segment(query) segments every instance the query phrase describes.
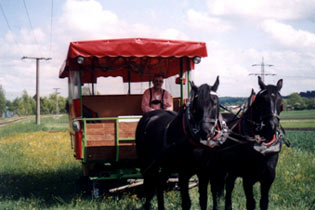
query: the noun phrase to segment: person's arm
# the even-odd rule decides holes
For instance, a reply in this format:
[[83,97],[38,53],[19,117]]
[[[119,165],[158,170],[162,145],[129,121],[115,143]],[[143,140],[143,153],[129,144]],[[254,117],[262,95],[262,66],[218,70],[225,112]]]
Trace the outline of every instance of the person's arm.
[[164,105],[164,108],[167,110],[173,111],[173,99],[171,95],[168,91],[165,90],[165,93],[163,101]]
[[152,107],[151,109],[149,102],[150,104],[150,94],[149,90],[146,90],[143,95],[142,97],[141,108],[144,114],[145,113],[155,110]]

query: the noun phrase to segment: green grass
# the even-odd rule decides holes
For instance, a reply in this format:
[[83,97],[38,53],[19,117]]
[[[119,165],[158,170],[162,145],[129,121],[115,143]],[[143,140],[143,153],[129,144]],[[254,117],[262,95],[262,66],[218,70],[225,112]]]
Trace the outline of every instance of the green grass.
[[[0,209],[17,210],[23,209],[27,210],[42,209],[46,210],[83,209],[103,209],[107,210],[126,209],[141,209],[145,200],[134,191],[111,194],[103,194],[100,198],[94,199],[90,194],[80,190],[77,183],[81,175],[81,164],[73,158],[68,132],[64,131],[58,132],[50,132],[46,131],[67,129],[68,124],[66,116],[59,119],[48,117],[41,120],[42,125],[38,127],[32,122],[17,123],[13,125],[1,127],[0,132]],[[280,154],[279,163],[277,167],[277,176],[270,193],[270,210],[283,210],[315,209],[315,141],[315,131],[287,131],[287,136],[292,145],[289,149],[284,145]],[[241,179],[237,179],[236,185],[233,194],[233,209],[245,209],[245,199]],[[179,192],[175,191],[166,192],[165,201],[166,209],[181,209],[180,205],[181,201]],[[192,209],[199,209],[198,195],[198,188],[193,188],[190,192],[192,203]],[[254,189],[256,201],[259,202],[259,184],[255,184]],[[212,206],[211,197],[209,194],[208,207],[210,210]],[[153,209],[157,209],[156,197],[153,201]],[[59,124],[64,124],[64,128],[60,129]],[[221,200],[221,209],[225,209]],[[8,129],[6,135],[1,133]],[[18,129],[15,133],[14,128]]]
[[281,118],[281,124],[284,128],[295,129],[308,129],[315,130],[315,110],[299,110],[297,111],[286,111],[282,112],[280,116]]
[[4,126],[0,127],[0,139],[3,137],[9,136],[21,133],[31,132],[42,131],[64,131],[68,130],[69,125],[68,122],[68,116],[66,115],[59,115],[59,117],[54,116],[50,115],[51,116],[41,116],[40,123],[40,125],[36,125],[35,120],[35,116],[25,118],[22,122],[14,122]]
[[295,110],[291,111],[285,111],[281,112],[280,116],[282,116],[280,117],[284,119],[287,118],[311,118],[309,117],[315,118],[315,110]]
[[[0,160],[2,164],[0,166],[0,203],[1,209],[104,209],[112,210],[119,209],[141,209],[144,200],[133,192],[103,195],[97,199],[93,199],[90,194],[86,194],[78,189],[77,181],[81,175],[80,163],[73,159],[67,132],[62,132],[50,133],[41,131],[33,133],[25,133],[3,138],[0,142]],[[315,174],[315,156],[314,152],[315,136],[313,132],[299,131],[289,131],[288,136],[292,143],[292,147],[288,148],[284,146],[280,154],[279,163],[277,169],[277,176],[270,193],[270,209],[285,209],[289,210],[296,209],[312,209],[314,204]],[[245,200],[241,180],[238,178],[233,195],[233,205],[234,209],[245,209]],[[171,191],[165,196],[166,202],[166,209],[180,209],[180,203],[181,201],[179,192]],[[199,209],[198,196],[198,189],[195,188],[189,191],[193,202],[192,209]],[[259,200],[259,184],[256,184],[254,188],[256,200]],[[153,209],[157,209],[156,198],[153,201]],[[211,198],[209,195],[209,209],[212,205]],[[223,202],[221,200],[221,210],[223,206]]]
[[292,128],[290,129],[296,128],[300,129],[305,128],[309,128],[307,129],[313,128],[315,131],[315,118],[313,119],[302,119],[286,120],[281,120],[281,125],[285,128]]

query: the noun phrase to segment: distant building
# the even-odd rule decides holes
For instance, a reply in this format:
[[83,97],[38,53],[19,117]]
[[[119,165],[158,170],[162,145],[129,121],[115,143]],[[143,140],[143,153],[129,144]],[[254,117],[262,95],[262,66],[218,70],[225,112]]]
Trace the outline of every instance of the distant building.
[[8,106],[6,106],[5,109],[4,113],[2,114],[2,118],[6,118],[13,117],[15,114],[16,113],[8,110]]
[[286,105],[286,109],[287,111],[294,110],[296,108],[294,106],[290,105]]

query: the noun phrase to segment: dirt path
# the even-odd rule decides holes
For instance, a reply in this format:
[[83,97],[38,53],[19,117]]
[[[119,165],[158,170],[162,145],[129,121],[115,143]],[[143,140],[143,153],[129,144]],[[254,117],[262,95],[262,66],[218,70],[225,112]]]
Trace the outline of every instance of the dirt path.
[[0,119],[0,127],[13,123],[23,121],[31,118],[31,116],[24,116],[22,117],[17,117],[6,119]]

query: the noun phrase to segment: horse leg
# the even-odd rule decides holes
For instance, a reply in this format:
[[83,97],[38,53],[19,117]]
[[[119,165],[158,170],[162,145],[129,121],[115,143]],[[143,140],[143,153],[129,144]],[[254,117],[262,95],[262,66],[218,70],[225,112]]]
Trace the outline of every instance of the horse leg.
[[164,204],[164,185],[159,184],[159,186],[157,186],[157,194],[158,206],[158,210],[163,210],[165,209]]
[[144,178],[144,189],[146,201],[145,200],[144,209],[146,210],[150,210],[151,208],[151,201],[154,195],[155,190],[155,186],[153,181],[154,179],[152,177],[146,176]]
[[253,182],[250,182],[248,179],[244,178],[243,179],[243,186],[246,198],[246,206],[247,210],[254,210],[256,205],[253,193]]
[[167,181],[169,176],[168,177],[169,172],[165,169],[163,169],[159,172],[158,177],[158,179],[156,179],[160,182],[158,182],[157,191],[158,209],[160,210],[164,210],[165,209],[164,204],[164,191],[166,184]]
[[261,185],[261,191],[260,208],[262,210],[266,210],[268,209],[269,199],[269,191],[272,183],[266,183],[262,182]]
[[217,210],[219,209],[218,205],[218,201],[220,197],[220,193],[222,184],[225,185],[223,184],[221,179],[214,179],[210,178],[211,189],[213,201],[213,210]]
[[190,172],[184,171],[186,172],[180,172],[179,175],[179,184],[181,196],[182,202],[182,209],[185,210],[189,210],[191,207],[191,202],[189,194],[189,180],[191,176],[192,176]]
[[199,201],[201,210],[206,210],[207,208],[208,191],[209,177],[205,174],[200,174],[198,175],[199,183]]
[[225,204],[225,210],[232,210],[232,193],[233,191],[236,178],[236,176],[229,175],[226,180],[226,187]]

